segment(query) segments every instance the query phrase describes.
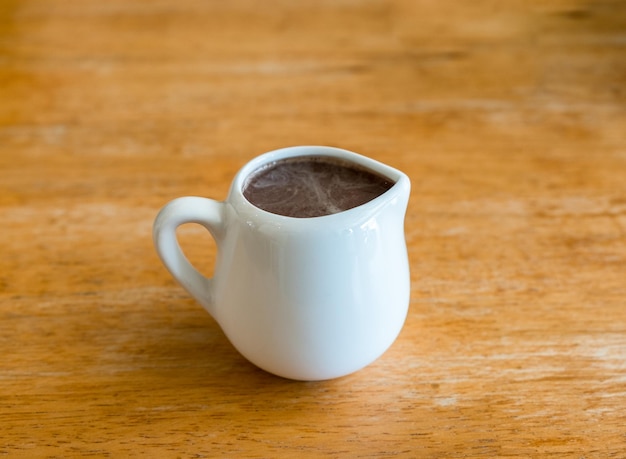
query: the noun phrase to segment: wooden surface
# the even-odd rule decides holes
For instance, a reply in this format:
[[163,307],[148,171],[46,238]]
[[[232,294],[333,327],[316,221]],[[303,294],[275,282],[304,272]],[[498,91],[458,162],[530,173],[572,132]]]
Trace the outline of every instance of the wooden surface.
[[[486,1],[365,1],[35,0],[1,0],[0,11],[0,457],[420,457],[431,458],[626,457],[626,5],[622,0]],[[152,248],[151,225],[158,208],[175,197],[193,194],[223,199],[234,173],[251,158],[271,149],[298,144],[332,144],[362,153],[408,172],[414,184],[405,226],[412,271],[411,305],[405,328],[392,348],[373,365],[348,377],[320,383],[290,382],[257,370],[236,353],[211,317],[169,277]],[[193,262],[210,274],[216,250],[208,234],[192,225],[181,228],[181,241]]]

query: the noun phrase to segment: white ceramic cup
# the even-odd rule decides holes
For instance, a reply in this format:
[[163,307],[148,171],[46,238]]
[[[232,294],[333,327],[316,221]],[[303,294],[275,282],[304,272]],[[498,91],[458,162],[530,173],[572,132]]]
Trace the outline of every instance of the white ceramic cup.
[[[173,200],[162,209],[155,220],[153,231],[155,246],[161,259],[172,275],[216,320],[229,340],[244,357],[262,369],[283,377],[299,380],[323,380],[347,375],[373,362],[391,346],[403,326],[408,309],[410,292],[409,267],[404,232],[404,218],[410,193],[410,181],[404,173],[371,159],[342,149],[316,146],[302,146],[280,149],[257,157],[242,168],[235,177],[226,200],[222,202],[200,197],[184,197]],[[264,165],[281,159],[305,155],[333,157],[368,169],[391,180],[395,184],[380,196],[355,208],[334,214],[311,218],[295,218],[267,212],[253,205],[244,197],[242,189],[248,176]],[[192,266],[183,253],[176,238],[176,227],[186,223],[199,223],[211,233],[217,244],[217,259],[213,278],[207,278]]]

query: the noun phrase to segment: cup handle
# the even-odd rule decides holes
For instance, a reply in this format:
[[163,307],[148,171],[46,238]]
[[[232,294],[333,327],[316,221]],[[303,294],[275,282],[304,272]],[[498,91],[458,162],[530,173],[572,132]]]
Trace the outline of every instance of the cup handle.
[[176,237],[176,229],[181,225],[187,223],[197,223],[205,227],[215,239],[218,250],[222,239],[224,228],[224,219],[223,215],[224,203],[201,197],[183,197],[174,200],[165,205],[158,214],[153,225],[153,238],[157,253],[170,274],[214,317],[213,280],[204,276],[192,265],[184,254]]

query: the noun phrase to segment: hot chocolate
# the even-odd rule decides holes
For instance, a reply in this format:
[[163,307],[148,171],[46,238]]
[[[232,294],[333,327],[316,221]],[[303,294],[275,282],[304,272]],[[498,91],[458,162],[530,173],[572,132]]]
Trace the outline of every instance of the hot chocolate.
[[304,156],[285,159],[266,165],[250,175],[244,185],[243,194],[249,202],[266,211],[286,216],[302,218],[315,217],[337,213],[359,206],[379,196],[391,188],[394,183],[390,180],[371,171],[357,166],[321,156]]

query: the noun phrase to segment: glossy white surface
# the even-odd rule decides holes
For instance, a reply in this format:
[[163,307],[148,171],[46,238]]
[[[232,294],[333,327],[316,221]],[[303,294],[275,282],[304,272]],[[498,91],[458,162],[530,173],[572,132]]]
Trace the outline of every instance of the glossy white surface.
[[[403,325],[408,309],[410,290],[409,268],[404,233],[404,217],[409,197],[410,183],[406,175],[381,163],[345,150],[327,147],[308,146],[282,149],[258,157],[242,168],[235,178],[225,202],[197,197],[178,198],[165,206],[154,221],[155,246],[164,264],[185,289],[204,306],[220,325],[228,338],[244,357],[266,371],[288,378],[302,380],[324,380],[349,374],[373,362],[394,342]],[[323,155],[337,157],[365,166],[393,180],[396,184],[381,196],[359,207],[335,214],[312,218],[292,218],[266,212],[250,204],[243,196],[241,191],[246,177],[263,164],[295,155]],[[218,253],[214,277],[208,280],[187,261],[176,239],[176,227],[187,222],[200,223],[210,231],[216,241]]]

